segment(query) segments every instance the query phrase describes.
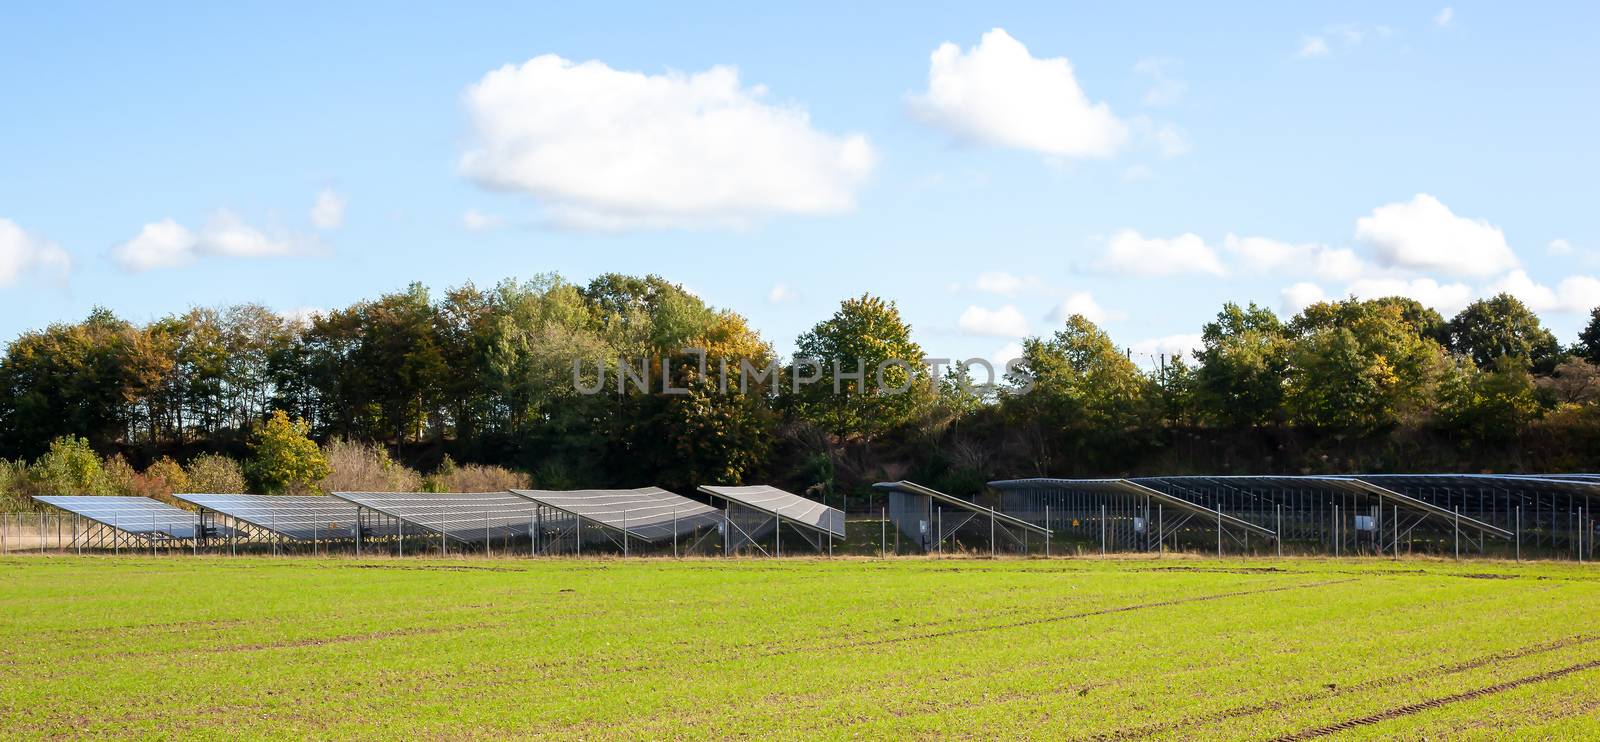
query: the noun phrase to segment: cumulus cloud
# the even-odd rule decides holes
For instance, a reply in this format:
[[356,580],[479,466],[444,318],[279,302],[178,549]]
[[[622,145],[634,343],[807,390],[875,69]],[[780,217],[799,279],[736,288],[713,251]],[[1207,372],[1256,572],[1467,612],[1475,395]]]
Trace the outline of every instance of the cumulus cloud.
[[1547,245],[1547,252],[1552,255],[1563,256],[1572,254],[1575,250],[1571,242],[1565,239],[1558,238],[1550,241]]
[[1224,276],[1225,271],[1216,253],[1198,235],[1187,233],[1171,238],[1147,238],[1132,230],[1121,230],[1108,240],[1101,267],[1114,273],[1142,276],[1159,276],[1189,273],[1201,273]]
[[555,55],[546,55],[491,71],[467,89],[464,99],[477,141],[460,159],[461,172],[482,187],[530,194],[541,201],[557,224],[610,230],[743,225],[762,217],[779,214],[829,214],[853,209],[857,192],[875,166],[875,154],[864,135],[834,135],[815,129],[803,107],[768,103],[764,86],[743,87],[735,68],[720,65],[694,74],[672,72],[656,75],[614,69],[599,61],[575,63]]
[[301,240],[283,237],[273,237],[244,222],[226,209],[214,213],[204,229],[197,233],[170,218],[146,224],[135,237],[114,247],[111,256],[125,270],[136,273],[156,268],[184,265],[203,255],[245,258],[281,257],[304,253],[307,247]]
[[966,141],[1032,151],[1059,157],[1107,157],[1117,152],[1128,139],[1128,127],[1114,115],[1107,103],[1092,103],[1076,79],[1072,64],[1064,57],[1034,58],[1023,44],[998,27],[983,35],[978,45],[964,51],[955,43],[942,43],[931,55],[927,91],[910,99],[910,109],[917,118]]
[[1078,292],[1071,294],[1050,311],[1045,319],[1054,324],[1060,324],[1074,314],[1082,316],[1090,321],[1098,324],[1111,320],[1121,319],[1125,316],[1123,313],[1111,311],[1100,305],[1090,292]]
[[1347,293],[1361,299],[1373,299],[1391,296],[1409,297],[1448,316],[1456,313],[1467,305],[1473,295],[1472,289],[1463,283],[1441,284],[1429,277],[1409,280],[1397,278],[1370,278],[1356,281],[1347,288]]
[[797,292],[783,283],[776,283],[770,290],[768,294],[768,302],[775,304],[790,303],[798,300],[799,296]]
[[1300,58],[1313,58],[1326,56],[1331,52],[1326,39],[1320,36],[1308,36],[1303,38],[1297,54]]
[[993,310],[973,305],[963,312],[958,321],[958,327],[962,332],[973,335],[1000,337],[1017,337],[1025,335],[1029,332],[1028,322],[1023,315],[1016,307],[1009,305]]
[[974,286],[980,291],[1005,295],[1014,295],[1039,284],[1039,279],[1033,276],[1021,277],[1002,271],[987,271],[979,275]]
[[1573,313],[1585,314],[1600,306],[1600,279],[1590,276],[1571,276],[1563,278],[1554,289],[1532,280],[1523,270],[1514,270],[1489,286],[1485,293],[1489,294],[1508,293],[1516,297],[1536,312]]
[[10,285],[25,273],[37,272],[54,274],[62,278],[72,269],[71,257],[59,244],[28,232],[12,220],[0,217],[0,286]]
[[1190,356],[1194,350],[1203,347],[1203,340],[1200,334],[1177,334],[1163,337],[1151,338],[1136,342],[1130,346],[1129,350],[1135,355],[1153,356],[1166,355],[1170,357],[1183,356]]
[[1445,28],[1451,26],[1454,18],[1454,12],[1452,7],[1444,7],[1433,17],[1433,21],[1436,27]]
[[1483,276],[1497,274],[1518,267],[1519,263],[1500,229],[1484,220],[1457,216],[1439,200],[1422,192],[1408,202],[1391,203],[1377,208],[1369,216],[1358,218],[1356,237],[1372,248],[1379,262],[1386,266],[1423,271],[1433,271],[1456,276]]
[[343,225],[346,205],[346,200],[329,186],[318,193],[316,200],[310,212],[310,218],[313,225],[320,229],[336,229]]
[[1285,315],[1292,315],[1297,314],[1307,307],[1327,299],[1323,289],[1316,284],[1308,282],[1300,282],[1282,289],[1280,293],[1280,308]]
[[1249,272],[1309,275],[1325,280],[1342,281],[1352,280],[1370,273],[1372,268],[1352,250],[1313,243],[1296,244],[1257,236],[1240,237],[1230,233],[1224,240],[1225,249]]

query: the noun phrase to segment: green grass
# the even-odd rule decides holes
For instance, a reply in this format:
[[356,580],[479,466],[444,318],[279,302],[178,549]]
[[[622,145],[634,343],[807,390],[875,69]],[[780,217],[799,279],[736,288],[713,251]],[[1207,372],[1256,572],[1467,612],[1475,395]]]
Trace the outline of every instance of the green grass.
[[1365,719],[1347,737],[1600,738],[1600,569],[1585,565],[1412,561],[1121,559],[1030,560],[378,560],[196,557],[59,557],[0,558],[0,736],[417,737],[814,737],[1269,738]]

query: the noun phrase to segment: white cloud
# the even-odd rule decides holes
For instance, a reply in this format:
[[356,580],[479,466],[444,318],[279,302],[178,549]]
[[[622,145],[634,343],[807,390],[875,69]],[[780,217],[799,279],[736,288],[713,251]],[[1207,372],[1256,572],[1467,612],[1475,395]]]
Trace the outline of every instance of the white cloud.
[[1172,75],[1172,70],[1178,64],[1172,59],[1148,58],[1138,62],[1134,67],[1135,71],[1151,79],[1151,85],[1142,98],[1143,104],[1151,107],[1173,105],[1181,100],[1187,89],[1186,83]]
[[1386,39],[1393,35],[1393,29],[1384,25],[1370,25],[1345,23],[1326,26],[1320,33],[1303,36],[1296,56],[1302,58],[1328,57],[1336,49],[1346,49],[1360,46],[1374,39]]
[[975,284],[976,289],[980,291],[1005,295],[1014,295],[1030,288],[1037,287],[1040,283],[1038,278],[1033,276],[1021,277],[1002,271],[990,271],[979,274]]
[[248,258],[279,257],[304,253],[306,246],[296,239],[270,237],[260,230],[243,222],[226,209],[215,213],[202,231],[197,234],[170,218],[144,225],[139,235],[112,248],[112,257],[124,269],[135,273],[157,268],[184,265],[202,255]]
[[1322,288],[1316,284],[1308,282],[1300,282],[1280,290],[1280,308],[1285,315],[1295,315],[1310,305],[1327,300],[1327,298]]
[[492,230],[502,226],[503,221],[499,216],[483,212],[475,208],[470,208],[462,214],[462,226],[469,231],[480,232]]
[[1552,255],[1562,256],[1571,254],[1576,250],[1571,242],[1565,239],[1558,238],[1550,241],[1547,245],[1547,252]]
[[1251,272],[1308,275],[1326,280],[1345,281],[1368,275],[1374,270],[1353,251],[1345,248],[1335,248],[1315,243],[1296,244],[1255,236],[1239,237],[1230,233],[1225,239],[1224,248]]
[[63,278],[72,268],[71,256],[57,243],[27,232],[10,219],[0,218],[0,286],[10,285],[25,273],[36,271],[54,273]]
[[1379,262],[1387,266],[1408,269],[1434,271],[1457,276],[1480,276],[1496,274],[1519,266],[1518,260],[1506,242],[1503,232],[1486,221],[1457,216],[1433,196],[1421,192],[1409,202],[1398,202],[1379,207],[1368,216],[1357,220],[1356,237],[1371,246]]
[[1178,334],[1168,336],[1141,340],[1131,345],[1129,349],[1134,355],[1155,356],[1164,354],[1170,357],[1175,356],[1189,356],[1191,352],[1203,346],[1202,336],[1198,334]]
[[1396,278],[1370,278],[1356,281],[1348,286],[1347,293],[1361,299],[1372,299],[1394,296],[1409,297],[1448,316],[1456,313],[1469,302],[1473,294],[1471,288],[1461,283],[1441,284],[1430,278],[1408,280]]
[[816,130],[802,106],[766,103],[764,86],[743,87],[734,68],[720,65],[691,75],[676,72],[654,75],[618,70],[598,61],[575,63],[552,54],[491,71],[465,91],[465,105],[478,141],[459,161],[462,172],[485,188],[528,193],[540,200],[555,221],[569,226],[608,229],[738,226],[774,214],[825,214],[853,209],[856,194],[875,165],[875,154],[864,135],[839,136]]
[[1060,324],[1075,313],[1097,324],[1126,317],[1123,313],[1109,310],[1100,305],[1090,292],[1077,292],[1070,295],[1059,304],[1045,318],[1053,324]]
[[1308,36],[1303,39],[1297,55],[1302,58],[1313,58],[1326,56],[1331,52],[1325,39],[1319,36]]
[[965,333],[974,335],[998,337],[1017,337],[1025,335],[1029,332],[1028,322],[1023,315],[1016,307],[1009,305],[994,310],[972,305],[963,312],[958,321],[958,327]]
[[1135,164],[1126,169],[1123,174],[1123,180],[1126,182],[1138,182],[1152,178],[1154,175],[1153,171],[1147,166],[1142,164]]
[[330,187],[326,187],[318,193],[315,203],[310,212],[311,223],[320,229],[336,229],[343,225],[346,203],[344,198]]
[[769,292],[768,298],[769,303],[778,304],[795,302],[799,297],[798,293],[783,283],[776,283]]
[[1191,146],[1185,131],[1174,125],[1169,123],[1160,125],[1155,132],[1156,141],[1164,157],[1175,157],[1183,155],[1190,151]]
[[1014,359],[1022,358],[1023,348],[1019,342],[1011,342],[1002,346],[989,356],[989,360],[994,367],[997,378],[1005,374],[1006,363]]
[[301,306],[277,313],[289,323],[297,325],[309,325],[314,319],[327,315],[326,310],[320,307],[306,306]]
[[1443,7],[1433,18],[1433,22],[1437,27],[1444,28],[1451,26],[1453,22],[1454,12],[1452,7]]
[[1114,273],[1144,276],[1158,276],[1188,273],[1203,273],[1224,276],[1225,271],[1215,252],[1198,236],[1192,233],[1187,233],[1171,238],[1146,238],[1133,230],[1121,230],[1110,238],[1101,266]]
[[1092,103],[1077,82],[1071,63],[1064,57],[1035,59],[1024,45],[998,27],[984,34],[978,45],[964,52],[956,43],[942,43],[931,55],[927,91],[910,99],[911,112],[921,120],[968,141],[1032,151],[1059,157],[1107,157],[1117,152],[1128,139],[1127,126],[1114,115],[1106,102]]
[[1554,289],[1533,281],[1523,270],[1514,270],[1486,288],[1485,294],[1509,293],[1524,302],[1530,309],[1539,312],[1586,314],[1600,305],[1600,279],[1590,276],[1571,276],[1563,278]]

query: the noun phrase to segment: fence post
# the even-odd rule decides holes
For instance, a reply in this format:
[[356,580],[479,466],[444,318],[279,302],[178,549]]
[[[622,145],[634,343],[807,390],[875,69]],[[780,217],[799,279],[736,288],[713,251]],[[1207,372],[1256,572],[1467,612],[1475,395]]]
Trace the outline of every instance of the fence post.
[[1459,560],[1460,556],[1459,507],[1453,510],[1454,550],[1454,558]]
[[675,507],[673,510],[673,548],[674,558],[679,558],[678,547],[678,517]]
[[628,519],[628,511],[625,507],[623,515],[624,525],[624,556],[627,557],[630,551],[629,546]]
[[881,534],[880,537],[880,558],[886,558],[887,534],[887,529],[886,508],[881,508],[880,517]]
[[1223,540],[1222,523],[1222,515],[1220,509],[1220,502],[1215,507],[1217,519],[1216,518],[1217,528],[1217,558],[1222,559]]
[[1047,531],[1051,531],[1051,533],[1045,536],[1045,548],[1047,559],[1051,554],[1051,542],[1053,534],[1050,527],[1051,523],[1049,506],[1045,505],[1045,526]]
[[1102,557],[1106,556],[1107,550],[1107,532],[1106,513],[1107,509],[1105,504],[1101,504],[1101,516],[1100,520],[1102,540],[1101,547],[1101,553]]

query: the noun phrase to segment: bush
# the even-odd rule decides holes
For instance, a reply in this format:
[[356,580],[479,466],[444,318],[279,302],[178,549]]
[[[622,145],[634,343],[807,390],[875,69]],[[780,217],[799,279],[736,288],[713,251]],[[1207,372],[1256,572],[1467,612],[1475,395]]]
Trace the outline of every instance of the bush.
[[26,462],[20,459],[13,461],[0,459],[0,513],[20,512],[34,509],[34,504],[29,496],[30,484],[28,480],[28,467]]
[[282,410],[276,412],[256,434],[251,445],[252,456],[246,468],[250,481],[262,491],[269,494],[297,494],[313,488],[317,482],[326,478],[330,472],[328,461],[318,445],[308,437],[309,425],[303,420],[290,420]]
[[419,491],[423,484],[421,474],[391,459],[386,449],[379,445],[347,441],[331,441],[325,450],[329,472],[317,484],[324,492],[345,491],[371,491],[380,492]]
[[52,496],[95,495],[107,494],[105,474],[99,456],[92,450],[87,439],[70,436],[63,436],[52,441],[47,452],[34,462],[30,472],[33,494]]
[[502,467],[472,464],[458,465],[447,454],[438,471],[427,478],[424,487],[431,492],[488,492],[527,488],[530,484],[527,475]]
[[248,492],[242,469],[238,462],[228,457],[216,454],[201,454],[190,461],[187,467],[182,470],[186,482],[183,491],[199,493],[234,494]]

